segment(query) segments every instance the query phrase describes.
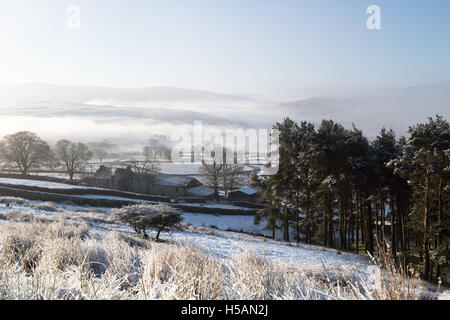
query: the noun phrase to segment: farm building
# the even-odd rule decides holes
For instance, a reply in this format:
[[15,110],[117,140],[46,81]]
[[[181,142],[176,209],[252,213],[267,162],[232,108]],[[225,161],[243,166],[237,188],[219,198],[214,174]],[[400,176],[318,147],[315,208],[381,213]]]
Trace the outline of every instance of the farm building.
[[231,201],[249,202],[256,203],[258,200],[258,196],[259,194],[257,189],[248,186],[243,188],[229,192],[228,195],[228,199]]
[[213,200],[215,196],[214,189],[210,187],[203,185],[199,185],[201,186],[194,187],[187,190],[188,197],[189,196],[196,197],[200,197],[206,199]]
[[[200,187],[204,187],[202,183],[192,176],[182,175],[176,175],[156,173],[157,174],[137,173],[133,172],[130,168],[125,169],[119,168],[113,170],[102,165],[94,175],[93,179],[95,187],[117,189],[123,191],[155,195],[167,196],[172,198],[190,196],[194,195],[198,196],[202,193]],[[207,190],[202,189],[203,193],[207,195]]]
[[112,180],[113,172],[112,168],[107,167],[102,165],[95,173],[93,177],[93,184],[95,187],[104,188],[113,188],[112,185]]

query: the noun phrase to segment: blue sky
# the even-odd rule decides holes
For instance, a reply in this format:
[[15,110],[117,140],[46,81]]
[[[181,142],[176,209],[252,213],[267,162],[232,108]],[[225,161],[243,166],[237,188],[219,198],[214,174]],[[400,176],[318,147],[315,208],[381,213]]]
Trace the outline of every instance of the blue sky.
[[[276,0],[180,0],[176,1],[124,0],[0,0],[0,82],[36,82],[123,87],[168,86],[200,89],[232,93],[265,94],[289,94],[306,87],[400,86],[409,86],[450,82],[450,1],[446,0]],[[381,8],[382,30],[369,31],[366,27],[366,8],[373,3]],[[68,16],[66,9],[71,3],[81,7],[81,30],[69,30],[66,26]]]

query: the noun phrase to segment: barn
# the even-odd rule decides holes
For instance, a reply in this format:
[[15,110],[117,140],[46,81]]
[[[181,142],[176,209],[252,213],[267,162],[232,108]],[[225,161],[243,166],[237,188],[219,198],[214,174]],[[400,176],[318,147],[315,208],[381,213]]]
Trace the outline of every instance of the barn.
[[190,196],[195,192],[197,197],[201,190],[205,194],[206,190],[196,189],[204,185],[194,177],[187,175],[178,175],[157,173],[153,174],[145,173],[138,173],[132,172],[131,168],[118,168],[113,170],[102,165],[94,175],[93,180],[95,187],[109,188],[123,191],[154,195],[167,196],[172,198]]
[[258,202],[258,197],[259,193],[257,189],[248,186],[237,190],[234,190],[228,193],[228,198],[230,201],[249,202],[254,203]]

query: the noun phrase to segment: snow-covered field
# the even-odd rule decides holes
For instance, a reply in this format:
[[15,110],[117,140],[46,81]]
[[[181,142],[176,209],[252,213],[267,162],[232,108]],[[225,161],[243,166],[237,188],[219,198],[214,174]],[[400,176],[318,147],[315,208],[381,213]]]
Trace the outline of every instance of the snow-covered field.
[[60,183],[44,181],[36,180],[19,179],[11,178],[0,178],[0,184],[26,186],[43,188],[52,189],[87,189],[104,190],[106,189],[73,185],[69,184]]
[[[32,175],[35,175],[45,177],[49,177],[61,179],[69,179],[69,175],[65,172],[33,172]],[[75,179],[73,180],[79,180],[82,178],[83,174],[75,173],[73,178]]]
[[180,164],[169,162],[162,162],[157,164],[159,168],[161,173],[170,174],[183,174],[194,175],[198,174],[201,164],[193,163],[178,163]]
[[[188,160],[188,161],[184,163],[169,162],[158,162],[159,171],[162,173],[169,174],[194,175],[196,175],[199,173],[199,169],[202,167],[201,163],[195,163],[187,162],[191,160]],[[254,170],[252,166],[245,166],[244,169],[246,171],[250,171]]]
[[[228,216],[194,213],[183,213],[183,224],[194,226],[181,231],[175,230],[160,235],[162,239],[171,240],[193,244],[197,247],[221,258],[226,258],[244,252],[249,252],[273,261],[280,261],[288,265],[304,270],[318,272],[325,266],[331,270],[338,267],[349,272],[359,271],[367,274],[370,270],[371,263],[367,257],[345,253],[341,253],[335,250],[293,243],[288,244],[258,236],[254,236],[238,232],[226,231],[227,229],[265,235],[270,235],[271,231],[264,229],[264,221],[259,225],[253,225],[253,216]],[[70,205],[52,204],[59,210],[53,212],[31,207],[38,207],[39,201],[28,201],[28,205],[16,205],[14,209],[37,215],[54,216],[62,214],[66,211],[81,212],[100,212],[107,220],[110,209],[104,208],[95,208]],[[102,234],[115,231],[133,234],[131,227],[116,223],[100,223],[90,226]],[[9,210],[4,205],[0,205],[0,212]]]
[[[220,215],[196,213],[183,213],[184,223],[190,223],[196,226],[222,230],[223,231],[231,231],[245,233],[260,236],[272,237],[272,230],[266,229],[265,227],[267,223],[263,218],[258,225],[254,225],[254,216],[250,215]],[[275,231],[275,238],[278,240],[282,240],[284,235],[282,228],[277,228]],[[293,226],[291,229],[293,235],[295,231]]]
[[210,208],[215,208],[220,209],[218,208],[225,209],[240,209],[245,210],[246,208],[228,204],[208,203],[200,203],[202,204],[196,203],[183,203],[184,206],[192,206],[196,207],[198,206]]
[[[298,244],[288,244],[261,237],[225,230],[230,229],[251,233],[266,235],[270,235],[272,231],[264,230],[264,221],[259,225],[253,225],[253,216],[226,216],[196,213],[183,213],[183,224],[190,224],[195,227],[190,230],[178,231],[174,230],[161,235],[162,239],[167,239],[194,244],[199,247],[220,257],[228,257],[240,252],[251,252],[269,259],[282,261],[293,266],[300,266],[304,269],[319,270],[325,265],[331,267],[351,268],[356,267],[365,271],[369,267],[370,263],[367,257],[343,253],[334,250]],[[110,208],[97,208],[71,205],[53,204],[59,211],[48,211],[38,209],[39,201],[28,201],[28,205],[15,205],[14,209],[37,215],[56,216],[66,211],[81,212],[99,212],[107,218]],[[116,223],[98,223],[92,227],[101,232],[119,231],[129,233],[134,233],[130,227]],[[4,205],[0,205],[0,213],[10,210]]]
[[[272,231],[264,229],[264,221],[259,225],[253,225],[253,216],[224,216],[207,214],[183,213],[183,227],[180,231],[174,229],[161,235],[162,239],[194,245],[201,250],[220,259],[232,259],[241,253],[249,253],[275,263],[279,263],[312,274],[323,273],[325,269],[330,274],[342,273],[353,276],[357,275],[369,279],[378,270],[368,257],[315,246],[277,241],[260,236],[256,236],[227,230],[231,229],[256,234],[270,235]],[[38,201],[26,201],[21,204],[16,204],[12,210],[45,217],[56,217],[66,215],[73,215],[74,219],[80,219],[88,222],[92,230],[96,232],[98,238],[107,238],[113,231],[132,236],[135,232],[128,226],[110,220],[110,209],[104,208],[95,208],[72,205],[50,204],[51,210],[38,207],[42,203]],[[0,203],[0,214],[7,214],[11,209]],[[448,298],[448,292],[444,292],[441,298]],[[148,232],[150,236],[152,232]]]

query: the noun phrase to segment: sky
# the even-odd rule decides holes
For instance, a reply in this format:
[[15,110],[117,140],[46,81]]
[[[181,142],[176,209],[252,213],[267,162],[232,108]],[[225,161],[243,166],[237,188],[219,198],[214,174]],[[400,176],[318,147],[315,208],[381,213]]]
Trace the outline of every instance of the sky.
[[[198,89],[229,93],[264,95],[289,95],[308,87],[411,86],[429,84],[450,83],[450,1],[446,0],[259,0],[163,0],[159,1],[145,0],[0,0],[0,83],[27,83],[34,82],[73,85],[88,85],[112,87],[136,87],[165,86]],[[366,10],[369,5],[378,5],[381,10],[381,30],[369,30],[365,24],[368,17]],[[67,10],[73,4],[80,9],[80,28],[68,28],[67,23],[74,13]]]

